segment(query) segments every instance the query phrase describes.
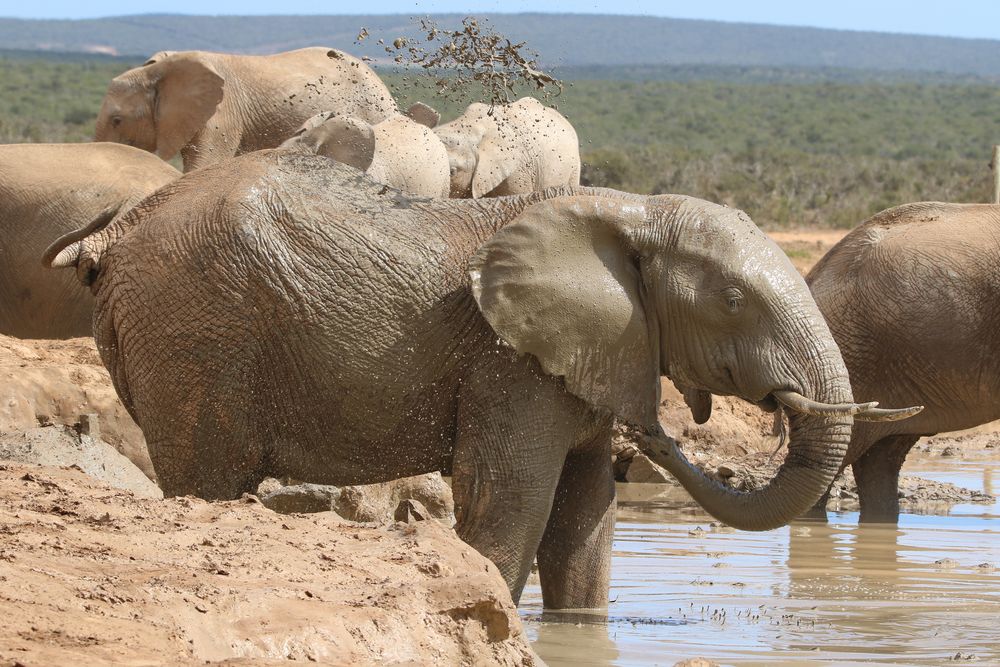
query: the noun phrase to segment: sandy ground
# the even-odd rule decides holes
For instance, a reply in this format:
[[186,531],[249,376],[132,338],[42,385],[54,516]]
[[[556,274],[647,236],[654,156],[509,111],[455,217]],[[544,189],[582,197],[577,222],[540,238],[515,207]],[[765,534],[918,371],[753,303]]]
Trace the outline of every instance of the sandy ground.
[[190,498],[153,501],[104,486],[77,470],[6,464],[0,464],[0,643],[0,666],[183,664],[214,662],[245,665],[283,664],[289,659],[332,664],[536,664],[498,569],[437,521],[380,525],[345,522],[332,512],[304,515],[278,515],[251,497],[235,502],[210,503]]
[[847,234],[849,230],[794,230],[790,231],[772,231],[767,234],[778,243],[790,258],[797,269],[804,275],[828,251]]

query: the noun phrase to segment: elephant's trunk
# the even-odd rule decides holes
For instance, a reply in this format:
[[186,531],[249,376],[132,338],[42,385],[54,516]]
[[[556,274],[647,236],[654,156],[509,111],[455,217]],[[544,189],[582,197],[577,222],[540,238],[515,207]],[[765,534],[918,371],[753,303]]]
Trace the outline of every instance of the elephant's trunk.
[[[787,457],[773,479],[763,488],[748,492],[737,491],[710,478],[689,462],[679,449],[675,441],[661,433],[643,438],[647,455],[674,475],[698,503],[712,516],[729,525],[742,530],[769,530],[782,526],[809,510],[826,491],[840,469],[850,440],[852,423],[851,415],[816,415],[789,411],[790,435]],[[811,384],[818,387],[816,400],[829,404],[851,402],[847,376],[838,354],[815,366]],[[828,375],[824,381],[822,374],[823,368]]]
[[726,524],[742,530],[764,531],[780,527],[809,510],[827,489],[838,471],[847,449],[851,431],[851,418],[825,418],[793,413],[790,417],[791,433],[788,456],[776,475],[764,488],[749,492],[737,491],[710,478],[688,461],[672,438],[662,435],[644,438],[646,455],[673,474],[691,495],[709,514]]

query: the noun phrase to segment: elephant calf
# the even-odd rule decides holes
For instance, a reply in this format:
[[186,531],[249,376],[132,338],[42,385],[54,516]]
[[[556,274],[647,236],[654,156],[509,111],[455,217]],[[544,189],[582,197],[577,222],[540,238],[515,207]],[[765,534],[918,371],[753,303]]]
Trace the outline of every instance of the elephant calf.
[[91,144],[24,144],[0,145],[0,324],[0,333],[21,338],[66,338],[91,335],[93,298],[81,290],[71,275],[59,275],[45,270],[40,262],[43,252],[54,240],[103,216],[114,216],[126,210],[152,192],[180,176],[176,169],[146,152],[118,144],[95,143]]
[[[881,212],[859,226],[832,248],[811,271],[806,279],[840,349],[857,399],[870,400],[877,395],[891,405],[925,405],[922,414],[905,421],[855,425],[844,465],[852,465],[859,492],[862,521],[896,522],[899,514],[898,475],[908,452],[921,436],[971,427],[1000,418],[1000,205],[929,203],[907,204]],[[825,496],[815,510],[825,514]]]
[[473,198],[528,193],[556,186],[578,186],[580,182],[580,158],[577,134],[569,121],[556,110],[546,107],[535,98],[523,98],[508,105],[471,104],[459,118],[434,129],[448,151],[451,176],[451,196],[457,198]]
[[656,434],[660,376],[671,376],[691,388],[792,407],[790,454],[768,487],[745,494],[723,487],[690,466],[669,439],[649,437],[650,451],[673,472],[707,510],[733,526],[761,531],[779,526],[811,507],[841,466],[853,419],[872,409],[852,402],[847,371],[805,283],[781,250],[741,212],[683,196],[643,197],[605,190],[568,188],[490,200],[412,199],[357,175],[357,171],[303,151],[276,150],[251,153],[187,175],[109,226],[57,242],[46,255],[52,266],[92,266],[83,277],[96,294],[95,336],[118,393],[145,433],[164,494],[234,499],[269,476],[340,485],[377,482],[439,470],[452,475],[459,535],[495,562],[517,600],[537,554],[545,604],[550,607],[606,606],[615,505],[610,449],[614,416]]
[[300,147],[315,153],[329,157],[365,172],[373,180],[418,196],[448,198],[450,188],[448,155],[442,143],[428,126],[401,114],[396,114],[374,125],[357,118],[325,113],[311,118],[295,136],[282,144],[283,148]]

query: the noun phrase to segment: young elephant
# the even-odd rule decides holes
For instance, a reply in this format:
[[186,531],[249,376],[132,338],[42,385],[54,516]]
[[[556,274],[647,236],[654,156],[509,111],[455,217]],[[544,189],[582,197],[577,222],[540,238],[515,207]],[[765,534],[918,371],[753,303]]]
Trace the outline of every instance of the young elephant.
[[357,171],[301,151],[254,152],[187,175],[110,227],[55,243],[46,256],[53,266],[95,266],[97,344],[124,403],[142,426],[164,494],[234,499],[268,475],[342,485],[383,481],[437,470],[453,475],[458,534],[496,563],[517,599],[537,554],[547,607],[606,606],[616,494],[609,453],[614,415],[656,434],[660,375],[680,378],[687,386],[771,404],[777,399],[803,410],[792,418],[790,454],[770,486],[750,493],[738,493],[703,476],[662,435],[646,443],[710,512],[731,525],[753,530],[773,529],[809,509],[840,468],[854,413],[871,408],[853,405],[846,369],[803,280],[780,249],[741,212],[683,196],[642,197],[604,190],[567,188],[487,201],[413,199],[357,176]]
[[375,124],[398,110],[387,88],[368,65],[339,50],[314,47],[266,56],[235,55],[198,51],[157,53],[142,66],[123,73],[111,81],[98,117],[94,139],[128,144],[156,154],[167,161],[180,151],[186,172],[228,157],[256,150],[276,147],[295,133],[307,119],[323,111],[334,111]]
[[40,262],[43,252],[54,240],[103,216],[113,216],[129,208],[150,193],[180,176],[178,171],[149,153],[118,144],[26,144],[0,145],[0,280],[0,333],[21,338],[66,338],[91,335],[93,298],[82,290],[70,274],[60,275],[44,269]]
[[[867,401],[878,395],[889,405],[925,405],[923,413],[907,421],[856,425],[844,465],[852,465],[858,487],[862,521],[898,521],[898,475],[907,453],[921,436],[968,428],[1000,418],[1000,205],[929,203],[906,204],[877,214],[847,235],[809,273],[807,281],[847,364],[855,397]],[[825,514],[825,496],[815,510]]]
[[457,198],[473,198],[528,193],[549,187],[579,185],[580,173],[579,143],[574,128],[562,115],[533,98],[523,98],[509,105],[490,106],[482,103],[471,104],[460,118],[434,129],[448,151],[451,173],[451,196]]
[[354,117],[339,116],[332,113],[324,113],[311,118],[295,136],[281,145],[286,148],[299,147],[331,158],[366,172],[374,181],[397,188],[413,195],[446,198],[449,194],[449,167],[448,156],[442,143],[428,127],[400,114],[394,115],[374,125]]

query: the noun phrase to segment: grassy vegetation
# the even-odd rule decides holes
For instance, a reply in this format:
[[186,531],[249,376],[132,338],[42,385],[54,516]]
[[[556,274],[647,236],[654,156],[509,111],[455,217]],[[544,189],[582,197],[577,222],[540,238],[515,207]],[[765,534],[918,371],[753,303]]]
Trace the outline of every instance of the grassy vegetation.
[[[785,82],[776,71],[747,83],[729,70],[719,69],[715,81],[677,75],[671,80],[576,80],[554,101],[578,130],[583,154],[585,182],[637,192],[674,192],[690,194],[745,209],[764,227],[812,226],[835,227],[851,226],[884,207],[915,200],[987,201],[991,179],[987,166],[992,143],[1000,143],[1000,88],[980,82],[821,82],[791,73]],[[35,58],[0,56],[0,142],[88,140],[108,80],[134,63],[118,59]],[[386,78],[404,106],[419,98],[442,110],[445,120],[455,116],[467,101],[440,101],[423,81],[387,73]]]

